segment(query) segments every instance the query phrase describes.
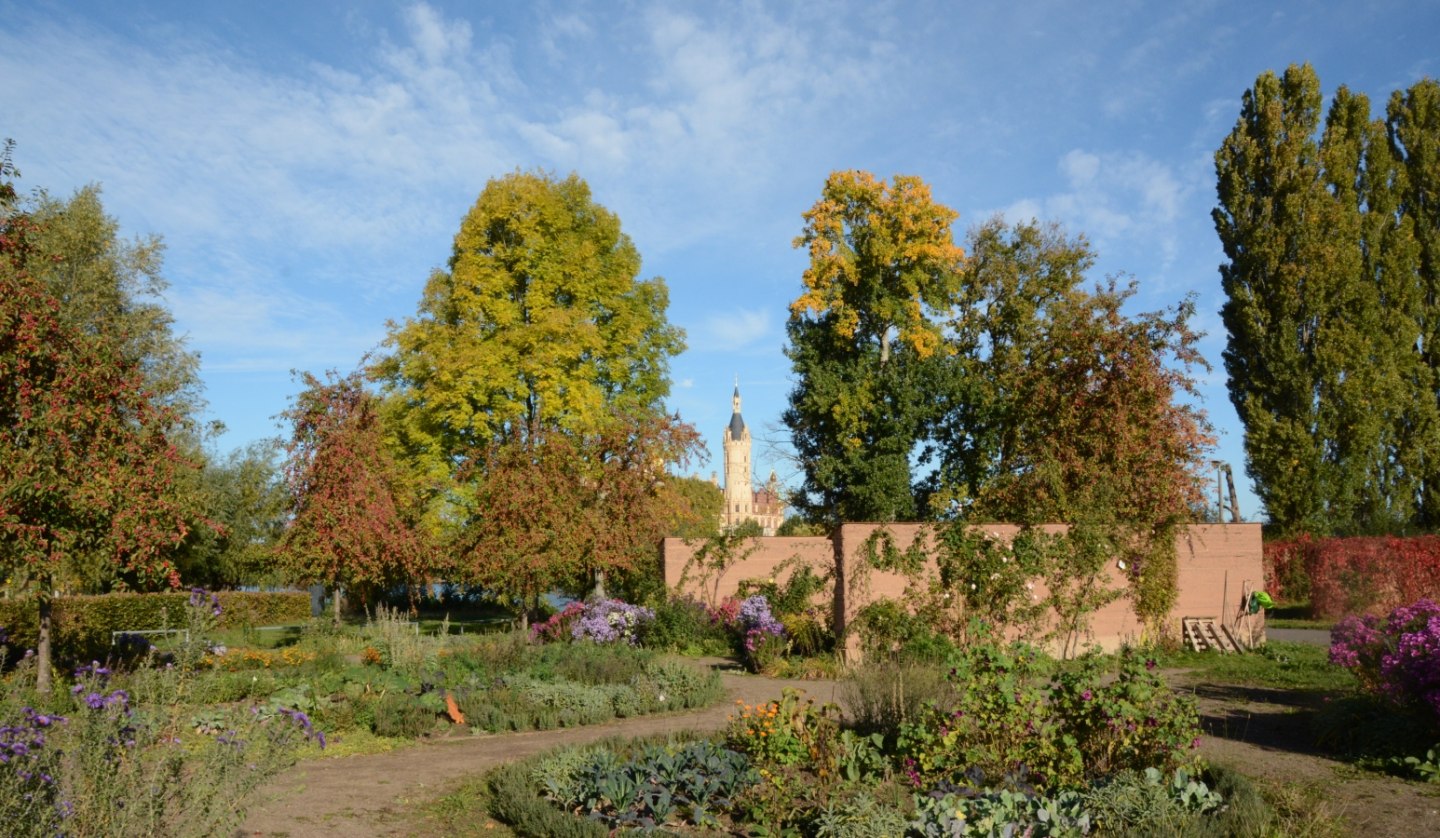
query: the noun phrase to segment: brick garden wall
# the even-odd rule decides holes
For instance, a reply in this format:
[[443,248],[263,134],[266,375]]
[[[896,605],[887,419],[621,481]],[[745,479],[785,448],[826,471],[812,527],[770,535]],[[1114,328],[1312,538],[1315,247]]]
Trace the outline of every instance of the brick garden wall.
[[[664,580],[669,588],[715,603],[735,593],[741,580],[774,577],[778,567],[795,556],[819,569],[835,570],[834,607],[836,633],[843,633],[845,626],[864,605],[881,598],[902,598],[906,583],[902,575],[871,570],[865,584],[852,591],[849,581],[862,557],[863,545],[878,529],[887,529],[896,548],[907,549],[924,530],[922,524],[856,524],[841,525],[830,537],[754,538],[740,551],[748,555],[703,590],[694,569],[686,571],[701,543],[668,537],[661,546]],[[1227,525],[1194,525],[1181,530],[1177,538],[1178,596],[1168,629],[1178,638],[1182,617],[1211,617],[1221,622],[1245,642],[1264,641],[1263,615],[1249,616],[1244,613],[1245,600],[1251,591],[1264,587],[1260,524],[1231,524]],[[1109,650],[1138,639],[1142,628],[1127,599],[1120,598],[1095,613],[1091,620],[1091,640]],[[1010,538],[1021,528],[1007,524],[977,525],[1002,538]],[[1109,584],[1121,590],[1125,586],[1124,573],[1111,563]],[[1064,531],[1063,524],[1044,527],[1051,532]],[[851,654],[858,649],[852,637]]]

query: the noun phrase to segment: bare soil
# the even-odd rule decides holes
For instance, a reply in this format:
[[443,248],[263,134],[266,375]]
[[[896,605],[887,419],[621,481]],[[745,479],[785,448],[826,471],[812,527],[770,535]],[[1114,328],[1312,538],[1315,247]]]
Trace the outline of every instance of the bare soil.
[[[778,699],[784,686],[800,687],[818,701],[840,701],[838,684],[828,681],[788,681],[721,671],[729,700],[704,710],[650,716],[585,727],[527,733],[454,735],[389,753],[307,761],[285,772],[262,791],[238,835],[299,838],[320,836],[416,836],[414,805],[447,792],[464,778],[556,746],[582,743],[618,736],[638,736],[679,731],[709,731],[722,729],[737,700],[751,704]],[[1315,745],[1308,716],[1315,710],[1310,698],[1286,691],[1189,682],[1185,673],[1175,673],[1176,684],[1195,691],[1207,733],[1201,749],[1210,762],[1227,764],[1248,776],[1321,789],[1320,804],[1342,819],[1350,835],[1361,836],[1440,836],[1440,787],[1364,772],[1323,755]]]
[[1313,718],[1323,698],[1312,693],[1257,687],[1245,687],[1192,681],[1182,672],[1171,677],[1172,684],[1193,690],[1207,735],[1202,741],[1201,751],[1211,763],[1228,765],[1246,776],[1318,791],[1305,804],[1322,808],[1341,819],[1348,835],[1395,837],[1440,835],[1440,786],[1416,782],[1363,770],[1326,755],[1315,740]]

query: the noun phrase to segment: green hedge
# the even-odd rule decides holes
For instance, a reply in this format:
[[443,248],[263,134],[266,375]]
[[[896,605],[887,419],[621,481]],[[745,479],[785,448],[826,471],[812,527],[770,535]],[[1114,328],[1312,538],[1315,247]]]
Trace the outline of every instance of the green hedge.
[[[190,596],[188,592],[122,593],[93,596],[68,596],[55,599],[53,650],[56,661],[102,660],[108,655],[113,631],[183,628],[187,625],[186,611]],[[258,593],[253,592],[223,591],[218,593],[222,609],[218,623],[220,628],[300,623],[310,619],[310,596],[304,592]],[[33,596],[0,601],[0,625],[8,635],[10,648],[15,652],[36,646],[38,638],[38,604]]]

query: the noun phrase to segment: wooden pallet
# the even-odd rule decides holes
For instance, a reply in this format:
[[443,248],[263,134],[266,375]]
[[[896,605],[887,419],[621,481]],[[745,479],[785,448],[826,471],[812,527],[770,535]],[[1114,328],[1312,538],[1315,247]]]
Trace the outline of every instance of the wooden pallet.
[[1224,624],[1218,625],[1215,618],[1203,618],[1187,617],[1182,619],[1182,625],[1185,643],[1193,651],[1218,651],[1222,653],[1235,653],[1241,651],[1242,647]]

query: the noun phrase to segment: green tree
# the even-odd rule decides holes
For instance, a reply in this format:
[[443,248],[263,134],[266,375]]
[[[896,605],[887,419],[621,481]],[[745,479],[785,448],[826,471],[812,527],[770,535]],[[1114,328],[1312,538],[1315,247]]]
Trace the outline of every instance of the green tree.
[[667,535],[684,538],[708,538],[718,531],[720,518],[724,505],[723,491],[711,481],[696,477],[681,477],[669,476],[668,480],[677,502],[672,514],[673,523]]
[[1314,358],[1320,327],[1334,322],[1329,304],[1337,278],[1329,264],[1336,205],[1320,177],[1319,149],[1315,137],[1319,125],[1321,101],[1318,79],[1308,66],[1289,69],[1282,79],[1266,72],[1244,96],[1240,120],[1216,156],[1220,203],[1213,215],[1228,261],[1220,269],[1227,300],[1221,312],[1229,337],[1224,356],[1232,401],[1244,426],[1247,469],[1272,521],[1284,528],[1324,528],[1322,481],[1323,441],[1316,433],[1323,396]]
[[284,581],[274,566],[274,550],[285,527],[289,498],[279,467],[280,441],[269,439],[255,442],[225,456],[211,455],[203,468],[192,474],[197,484],[192,490],[214,526],[193,528],[175,554],[175,563],[185,582],[216,588],[233,588],[248,584],[277,584]]
[[936,366],[929,390],[938,412],[921,461],[934,467],[921,492],[926,506],[938,514],[963,516],[977,495],[1016,458],[1022,429],[1016,412],[1025,409],[1017,392],[1017,377],[1045,351],[1052,307],[1078,294],[1095,257],[1083,236],[1069,238],[1058,225],[1042,225],[1032,222],[1008,225],[998,216],[972,229],[965,238],[969,257],[962,271],[961,293],[947,333],[952,352],[944,364]]
[[934,364],[947,352],[942,330],[956,299],[964,252],[954,244],[951,227],[958,214],[933,200],[928,186],[917,177],[896,176],[890,184],[860,170],[831,173],[817,202],[805,215],[805,229],[794,245],[807,248],[811,262],[804,274],[804,291],[791,305],[787,351],[798,379],[783,419],[790,431],[805,478],[794,504],[807,517],[818,522],[911,520],[917,516],[910,462],[927,424],[931,402],[927,388]]
[[[1220,268],[1227,301],[1221,313],[1229,335],[1225,357],[1231,397],[1245,428],[1246,466],[1273,525],[1282,533],[1373,533],[1398,531],[1428,521],[1421,498],[1430,498],[1431,474],[1440,458],[1440,425],[1435,396],[1436,370],[1426,355],[1436,298],[1424,280],[1425,198],[1410,191],[1417,172],[1424,179],[1426,130],[1410,131],[1412,115],[1423,122],[1429,81],[1393,97],[1390,125],[1371,119],[1369,99],[1340,87],[1321,126],[1322,95],[1312,67],[1292,66],[1280,78],[1267,71],[1244,96],[1239,121],[1216,154],[1219,205],[1212,215],[1228,260]],[[1412,114],[1405,102],[1421,103]]]
[[788,516],[777,529],[776,535],[784,537],[810,537],[827,535],[826,529],[821,525],[808,522],[800,516]]
[[123,351],[144,369],[146,385],[155,399],[173,408],[178,421],[189,422],[204,408],[198,355],[186,348],[184,340],[173,333],[173,318],[162,299],[168,284],[162,275],[164,243],[157,235],[123,241],[116,220],[104,212],[100,186],[90,185],[77,190],[68,200],[60,200],[41,191],[28,211],[37,224],[34,246],[49,257],[32,265],[34,274],[60,302],[62,318],[77,327],[110,334],[122,341]]
[[174,424],[173,410],[149,398],[143,369],[112,335],[79,327],[63,315],[63,305],[29,269],[32,264],[49,258],[36,220],[17,206],[9,143],[0,155],[0,565],[15,589],[31,589],[39,599],[38,687],[43,693],[51,687],[51,594],[82,556],[104,555],[121,572],[142,583],[178,585],[178,577],[165,557],[186,533],[185,517],[172,498],[176,475],[186,466],[165,434]]
[[946,336],[954,348],[933,388],[945,414],[936,424],[926,453],[937,463],[931,478],[930,506],[951,520],[945,537],[969,543],[966,527],[987,520],[1031,525],[1061,521],[1075,528],[1073,556],[1091,562],[1106,552],[1079,548],[1088,543],[1111,543],[1128,553],[1136,610],[1154,626],[1167,614],[1175,592],[1174,527],[1190,519],[1192,507],[1201,501],[1200,465],[1211,440],[1203,413],[1180,401],[1197,397],[1190,369],[1204,366],[1188,323],[1194,308],[1189,300],[1169,311],[1130,315],[1123,310],[1135,290],[1110,283],[1087,292],[1082,285],[1095,257],[1084,237],[1068,238],[1059,227],[1025,223],[1008,226],[996,218],[970,232],[963,296]]
[[1433,399],[1416,398],[1417,393],[1430,392],[1431,373],[1416,350],[1425,298],[1415,276],[1417,252],[1413,222],[1398,210],[1402,164],[1388,145],[1384,123],[1371,118],[1369,98],[1340,87],[1333,98],[1320,143],[1323,179],[1339,205],[1333,268],[1344,272],[1335,294],[1342,321],[1315,350],[1327,398],[1321,406],[1322,427],[1332,436],[1326,441],[1325,504],[1331,531],[1345,533],[1383,533],[1403,530],[1414,523],[1423,482],[1418,464],[1435,456],[1440,419]]
[[[1421,368],[1410,381],[1417,415],[1406,419],[1398,443],[1403,471],[1421,486],[1420,511],[1415,524],[1428,532],[1440,527],[1440,445],[1434,440],[1440,425],[1433,417],[1440,388],[1440,81],[1428,78],[1391,95],[1386,112],[1386,135],[1397,172],[1388,182],[1394,186],[1395,200],[1377,208],[1387,230],[1390,224],[1405,227],[1414,239],[1407,242],[1403,230],[1394,234],[1398,244],[1387,248],[1387,255],[1400,267],[1412,260],[1418,275],[1413,283],[1421,297],[1416,316],[1419,324]],[[1408,281],[1402,266],[1395,273],[1395,283]]]
[[682,333],[665,321],[668,294],[662,279],[639,280],[640,256],[615,215],[593,201],[588,186],[575,174],[561,180],[546,174],[517,172],[489,182],[461,224],[447,270],[436,270],[428,280],[416,317],[391,327],[387,343],[391,352],[373,367],[390,399],[388,424],[394,440],[425,486],[447,487],[459,456],[533,429],[588,433],[607,423],[612,413],[655,411],[668,391],[668,359],[683,349]]
[[280,540],[278,555],[293,580],[305,584],[325,583],[335,589],[336,621],[339,617],[342,587],[367,599],[369,595],[394,586],[424,581],[433,552],[419,523],[418,503],[404,491],[407,485],[400,468],[388,450],[380,422],[378,398],[366,390],[360,373],[319,379],[308,373],[301,375],[305,388],[283,415],[293,426],[283,473],[290,494],[289,521]]

